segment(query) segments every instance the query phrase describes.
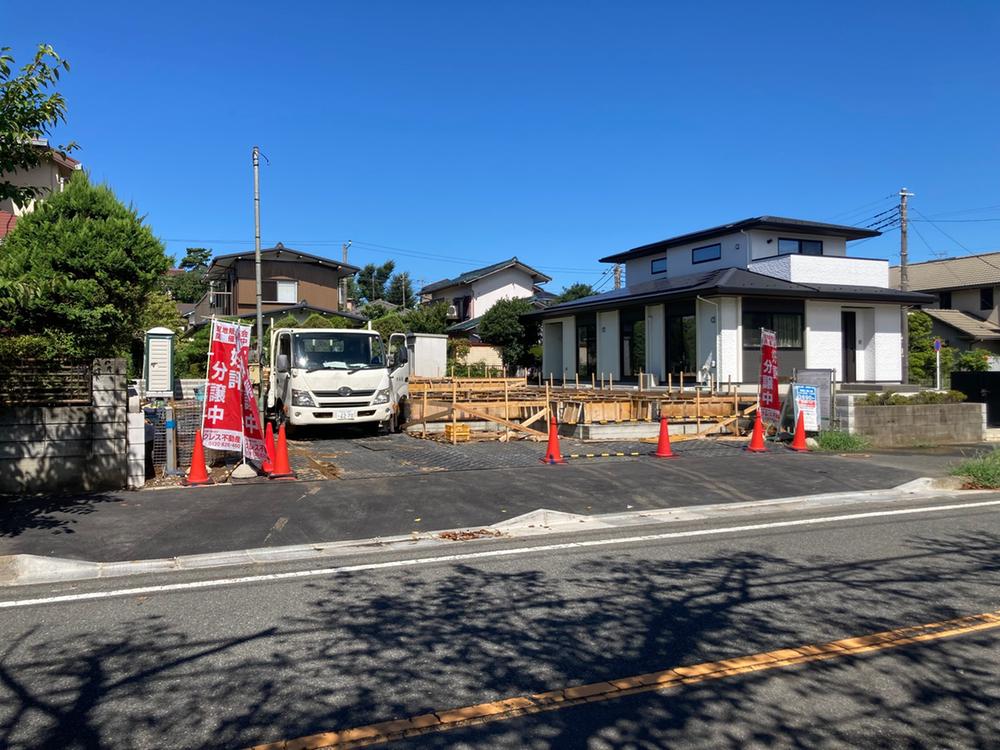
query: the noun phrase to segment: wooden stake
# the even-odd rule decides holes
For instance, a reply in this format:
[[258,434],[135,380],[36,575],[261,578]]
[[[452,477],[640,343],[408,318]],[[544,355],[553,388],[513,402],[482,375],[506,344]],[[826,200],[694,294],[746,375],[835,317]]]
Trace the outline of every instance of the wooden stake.
[[453,377],[452,382],[452,442],[453,446],[457,442],[456,437],[457,432],[456,428],[457,420],[457,412],[456,408],[457,398],[457,381]]
[[427,430],[426,426],[427,424],[428,400],[428,390],[424,389],[422,396],[423,403],[422,406],[422,416],[423,420],[422,425],[422,437],[427,438]]
[[579,377],[578,370],[575,374],[575,387],[578,391],[579,387]]
[[700,432],[701,410],[701,387],[696,384],[695,387],[695,398],[696,420],[696,431]]
[[679,375],[679,391],[682,395],[684,391],[684,371],[682,370]]
[[550,385],[547,384],[545,393],[546,409],[548,410],[548,414],[547,423],[551,423],[552,411],[551,406]]
[[[505,378],[504,383],[504,390],[505,418],[509,423],[510,419],[509,408],[508,384]],[[510,433],[509,428],[505,427],[504,433],[505,437],[505,440],[509,440]]]
[[639,374],[638,391],[641,394],[643,390],[643,384],[644,374],[642,369],[640,368]]
[[672,372],[668,372],[668,376],[667,380],[668,384],[668,393],[672,393]]

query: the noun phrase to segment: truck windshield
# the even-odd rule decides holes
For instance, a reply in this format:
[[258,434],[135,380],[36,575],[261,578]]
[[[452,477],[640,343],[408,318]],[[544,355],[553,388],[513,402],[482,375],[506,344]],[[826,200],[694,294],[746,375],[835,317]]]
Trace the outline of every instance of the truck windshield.
[[380,337],[366,334],[340,333],[322,333],[294,334],[294,366],[311,371],[324,369],[343,370],[373,369],[385,367],[383,347]]

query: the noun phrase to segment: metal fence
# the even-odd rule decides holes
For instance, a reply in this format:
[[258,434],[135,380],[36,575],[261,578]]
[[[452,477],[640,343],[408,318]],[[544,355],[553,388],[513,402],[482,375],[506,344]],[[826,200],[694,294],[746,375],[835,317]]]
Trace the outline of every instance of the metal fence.
[[[194,442],[195,432],[200,426],[202,407],[201,402],[194,400],[174,401],[174,418],[176,425],[177,462],[179,467],[186,467],[190,465]],[[166,408],[146,408],[146,416],[154,428],[153,453],[153,462],[156,467],[163,467],[166,462]]]
[[91,363],[56,361],[38,361],[28,360],[12,364],[0,363],[0,405],[38,406],[90,406],[93,399],[93,373]]

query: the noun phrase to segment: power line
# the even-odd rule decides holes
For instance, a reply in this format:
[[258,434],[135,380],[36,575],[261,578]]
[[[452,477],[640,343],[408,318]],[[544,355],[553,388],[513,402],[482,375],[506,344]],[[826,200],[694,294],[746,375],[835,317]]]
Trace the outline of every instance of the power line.
[[850,210],[828,217],[828,221],[842,217],[859,213],[865,210],[882,203],[887,200],[897,197],[893,194],[888,195],[879,199]]
[[985,258],[981,255],[976,253],[945,231],[925,215],[914,209],[915,213],[918,213],[924,220],[957,245],[963,250],[971,256],[978,259],[987,265],[1000,271],[1000,266],[996,265]]
[[[1000,218],[979,218],[977,219],[937,219],[937,223],[967,223],[990,222],[1000,222]],[[927,219],[916,219],[913,221],[931,221]]]

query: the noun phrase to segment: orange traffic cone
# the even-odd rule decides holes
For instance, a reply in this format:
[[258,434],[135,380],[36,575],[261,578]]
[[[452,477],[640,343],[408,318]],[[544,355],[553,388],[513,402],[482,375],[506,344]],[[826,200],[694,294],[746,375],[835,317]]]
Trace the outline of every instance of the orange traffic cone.
[[565,459],[562,457],[559,443],[557,422],[554,414],[551,415],[548,434],[548,443],[545,457],[540,460],[544,463],[551,464],[562,464],[566,463]]
[[676,458],[677,456],[673,453],[670,442],[668,421],[666,415],[661,415],[658,444],[655,452],[649,455],[659,458]]
[[762,420],[759,409],[758,409],[755,416],[755,420],[750,443],[744,449],[751,452],[767,452],[764,440]]
[[289,460],[286,438],[286,432],[285,425],[283,422],[279,428],[277,444],[272,470],[269,474],[269,479],[274,479],[295,478],[295,473],[291,470]]
[[185,486],[198,486],[214,484],[214,480],[208,475],[203,446],[201,429],[197,429],[195,435],[195,440],[192,455],[191,466],[187,475],[182,481]]
[[270,474],[273,470],[273,465],[275,458],[275,447],[272,421],[268,421],[266,426],[265,435],[265,446],[266,456],[261,466],[262,471],[266,474]]
[[810,450],[806,443],[804,423],[804,413],[800,412],[797,422],[792,442],[789,446],[791,450],[799,452],[807,452]]

